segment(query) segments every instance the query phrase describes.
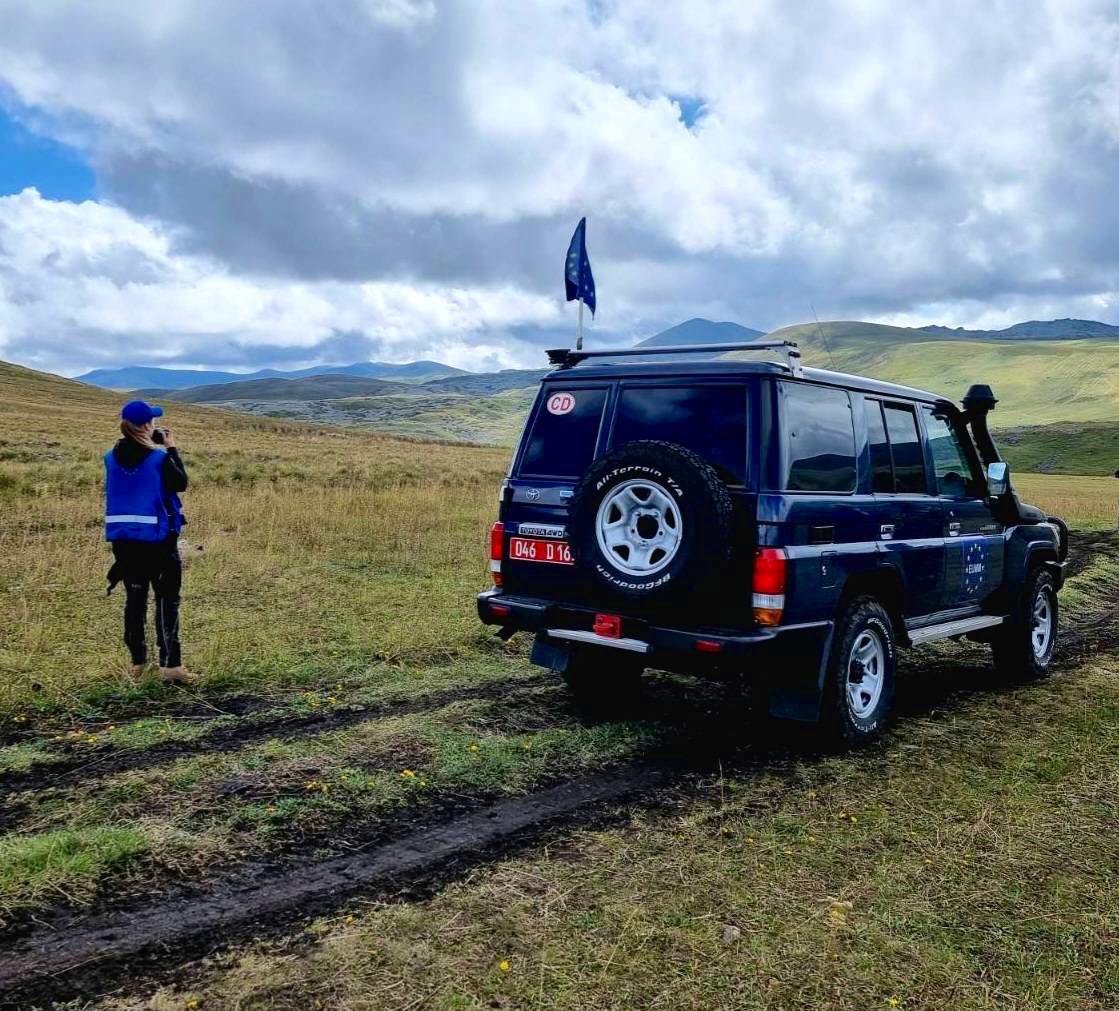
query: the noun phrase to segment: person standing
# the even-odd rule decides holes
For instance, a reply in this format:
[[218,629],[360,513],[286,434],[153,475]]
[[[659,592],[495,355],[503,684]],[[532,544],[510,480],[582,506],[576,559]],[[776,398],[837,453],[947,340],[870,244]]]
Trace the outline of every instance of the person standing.
[[130,653],[133,677],[140,677],[147,669],[146,619],[149,586],[153,590],[160,679],[166,683],[190,684],[198,677],[182,665],[179,619],[182,568],[178,545],[179,532],[185,523],[178,494],[186,490],[189,479],[169,428],[156,429],[154,419],[162,416],[163,408],[135,399],[122,407],[120,425],[122,437],[105,455],[106,484],[105,537],[112,545],[114,562],[108,573],[109,594],[119,581],[125,583],[124,641]]

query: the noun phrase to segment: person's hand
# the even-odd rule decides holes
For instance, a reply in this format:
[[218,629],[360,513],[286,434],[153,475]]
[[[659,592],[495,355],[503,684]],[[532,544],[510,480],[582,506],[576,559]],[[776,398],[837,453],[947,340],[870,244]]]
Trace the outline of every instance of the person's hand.
[[175,448],[176,446],[172,430],[169,428],[163,428],[163,443],[166,448]]

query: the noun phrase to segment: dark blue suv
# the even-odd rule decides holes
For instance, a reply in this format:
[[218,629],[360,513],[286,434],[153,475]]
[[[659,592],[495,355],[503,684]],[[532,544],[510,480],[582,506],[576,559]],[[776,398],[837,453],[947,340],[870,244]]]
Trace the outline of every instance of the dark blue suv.
[[[973,386],[961,407],[936,394],[856,376],[801,367],[795,344],[766,342],[750,345],[655,349],[645,352],[549,352],[558,367],[544,379],[501,493],[499,518],[491,533],[493,588],[478,597],[479,616],[507,637],[522,629],[535,633],[532,661],[561,673],[584,702],[617,697],[647,668],[748,678],[773,716],[823,722],[838,739],[853,745],[879,736],[891,716],[897,647],[961,635],[992,644],[996,665],[1019,676],[1042,675],[1052,662],[1068,538],[1064,523],[1018,501],[986,424],[996,401],[987,386]],[[784,350],[785,364],[722,358],[725,350]]]

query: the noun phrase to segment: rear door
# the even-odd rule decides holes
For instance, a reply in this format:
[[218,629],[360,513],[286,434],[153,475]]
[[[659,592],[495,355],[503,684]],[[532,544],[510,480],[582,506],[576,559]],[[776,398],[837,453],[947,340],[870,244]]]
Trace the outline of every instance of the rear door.
[[984,483],[980,477],[978,457],[947,416],[924,404],[921,410],[928,450],[927,459],[933,472],[942,514],[943,533],[945,540],[945,574],[943,584],[942,609],[952,609],[979,604],[1001,584],[1005,550],[1004,527],[996,518],[986,500]]
[[742,557],[743,583],[727,587],[726,608],[710,616],[713,622],[741,620],[750,607],[749,579],[753,545],[753,499],[746,489],[750,479],[749,416],[751,403],[749,381],[651,377],[598,384],[548,382],[534,407],[505,494],[502,517],[506,524],[506,547],[502,582],[509,592],[589,606],[603,605],[607,596],[597,582],[572,564],[566,549],[568,504],[576,484],[596,457],[632,441],[647,440],[670,442],[692,450],[714,467],[735,498],[739,532],[735,548]]

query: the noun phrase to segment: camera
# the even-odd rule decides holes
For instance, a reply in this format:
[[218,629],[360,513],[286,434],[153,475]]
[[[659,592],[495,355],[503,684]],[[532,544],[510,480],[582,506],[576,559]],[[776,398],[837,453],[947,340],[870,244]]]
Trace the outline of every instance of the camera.
[[164,444],[165,440],[165,430],[157,427],[153,429],[151,437],[153,442],[160,445]]

